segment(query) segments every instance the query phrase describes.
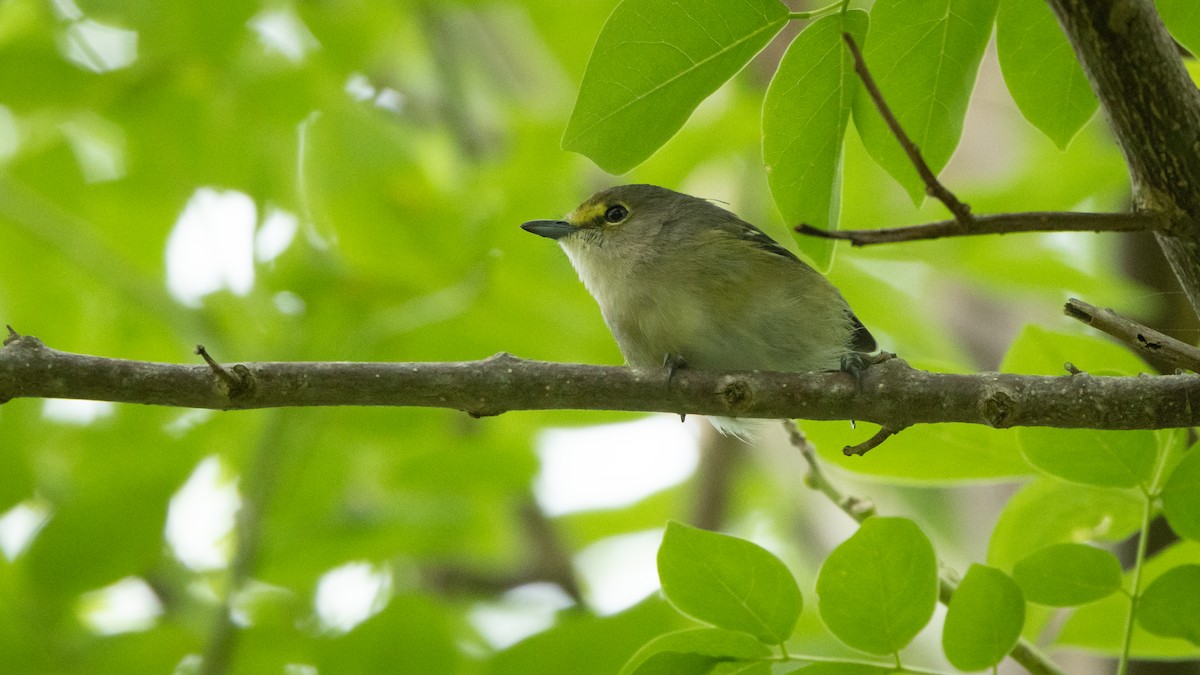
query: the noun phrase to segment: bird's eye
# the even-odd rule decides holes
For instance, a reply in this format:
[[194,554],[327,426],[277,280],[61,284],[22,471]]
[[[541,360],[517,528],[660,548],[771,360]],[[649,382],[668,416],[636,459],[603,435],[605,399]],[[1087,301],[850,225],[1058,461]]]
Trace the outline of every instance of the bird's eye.
[[607,209],[604,216],[606,221],[610,223],[617,223],[625,219],[628,214],[628,210],[622,205],[617,204]]

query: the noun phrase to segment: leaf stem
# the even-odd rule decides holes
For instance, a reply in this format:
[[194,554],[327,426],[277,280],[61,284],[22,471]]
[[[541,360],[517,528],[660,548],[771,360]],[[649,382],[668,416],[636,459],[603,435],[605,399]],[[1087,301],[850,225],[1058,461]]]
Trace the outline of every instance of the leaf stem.
[[1150,491],[1143,492],[1144,500],[1142,518],[1134,564],[1131,588],[1129,593],[1130,605],[1125,625],[1122,648],[1118,662],[1117,675],[1125,675],[1127,670],[1136,613],[1140,591],[1141,574],[1146,554],[1151,516],[1154,499]]
[[1154,504],[1160,495],[1162,489],[1161,482],[1166,463],[1173,448],[1169,439],[1158,452],[1154,473],[1148,486],[1142,487],[1143,508],[1137,547],[1135,557],[1131,587],[1128,593],[1130,605],[1126,620],[1122,648],[1118,662],[1117,675],[1126,675],[1138,603],[1140,598],[1140,590],[1141,576],[1147,550],[1150,526]]

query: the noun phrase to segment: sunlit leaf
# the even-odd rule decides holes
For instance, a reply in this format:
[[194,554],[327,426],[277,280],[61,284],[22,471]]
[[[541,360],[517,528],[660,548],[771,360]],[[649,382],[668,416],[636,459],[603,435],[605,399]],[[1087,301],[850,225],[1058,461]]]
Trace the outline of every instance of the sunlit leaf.
[[1146,484],[1153,473],[1158,451],[1156,435],[1148,430],[1124,431],[1023,427],[1018,430],[1023,456],[1034,466],[1050,474],[1068,481],[1104,487],[1129,488]]
[[1137,618],[1142,627],[1159,636],[1183,638],[1200,647],[1200,565],[1191,564],[1173,568],[1164,573],[1146,588],[1139,601]]
[[715,628],[700,628],[661,635],[643,646],[621,669],[621,675],[630,675],[659,672],[663,665],[652,660],[663,655],[675,655],[668,657],[691,663],[707,663],[707,668],[722,662],[760,660],[770,655],[772,650],[748,633]]
[[[998,0],[878,0],[871,9],[871,26],[864,52],[866,62],[889,107],[909,137],[920,150],[926,162],[935,173],[943,168],[958,145],[968,104],[983,53],[991,34]],[[871,156],[907,189],[914,201],[919,201],[925,196],[925,188],[910,160],[864,91],[854,102],[855,124]]]
[[905,518],[872,517],[865,521],[857,532],[835,549],[822,565],[817,582],[820,615],[834,635],[851,647],[875,654],[891,654],[906,646],[930,620],[937,600],[937,565],[932,543],[915,523]]
[[1009,91],[1024,116],[1057,144],[1061,148],[1065,148],[1098,108],[1098,102],[1070,44],[1048,5],[1040,0],[1001,0],[997,20],[997,50],[1002,71]]
[[698,104],[743,67],[787,22],[788,8],[776,0],[752,0],[734,3],[715,0],[681,3],[670,0],[623,0],[606,22],[595,45],[561,146],[586,155],[609,173],[624,173],[650,156],[681,128]]
[[1031,602],[1052,606],[1073,606],[1095,601],[1110,595],[1121,587],[1121,567],[1119,561],[1108,551],[1078,543],[1062,543],[1048,546],[1032,554],[1016,564],[1013,570],[1013,578]]
[[[868,21],[866,12],[851,11],[822,18],[807,26],[791,43],[768,88],[763,105],[763,156],[773,197],[785,220],[791,224],[805,223],[821,229],[838,229],[841,196],[841,161],[844,136],[857,89],[853,61],[841,36],[847,31],[861,44],[865,39]],[[832,261],[833,242],[827,239],[797,236],[798,246],[822,269],[827,269]]]
[[989,564],[1010,571],[1017,562],[1034,552],[1054,543],[1092,541],[1116,542],[1124,539],[1139,528],[1142,508],[1142,497],[1132,492],[1070,484],[1048,477],[1030,482],[1009,499],[992,533],[987,557]]
[[943,632],[943,649],[951,664],[963,671],[984,670],[1000,662],[1012,649],[1020,635],[1024,623],[1025,603],[1021,590],[1007,574],[994,568],[976,564],[970,567],[960,583],[949,604]]
[[672,521],[668,526],[658,553],[658,569],[663,591],[670,601],[684,613],[722,628],[748,633],[770,644],[781,644],[791,635],[801,610],[802,598],[794,577],[783,563],[768,551],[750,542],[730,536],[694,528]]
[[1167,481],[1162,494],[1164,514],[1175,533],[1190,539],[1200,541],[1200,452],[1193,448],[1174,469]]
[[[1122,649],[1130,603],[1127,595],[1118,593],[1093,603],[1076,608],[1054,641],[1057,646],[1082,649],[1103,655],[1114,656]],[[1149,632],[1138,623],[1134,626],[1131,656],[1135,658],[1178,660],[1200,658],[1200,647],[1180,638],[1162,637]],[[1146,589],[1167,572],[1182,565],[1200,565],[1200,542],[1180,541],[1166,547],[1146,560],[1142,570],[1141,588]],[[1131,588],[1133,569],[1124,574],[1123,585]]]
[[1155,0],[1155,4],[1162,19],[1174,38],[1194,55],[1200,52],[1200,5],[1190,0]]

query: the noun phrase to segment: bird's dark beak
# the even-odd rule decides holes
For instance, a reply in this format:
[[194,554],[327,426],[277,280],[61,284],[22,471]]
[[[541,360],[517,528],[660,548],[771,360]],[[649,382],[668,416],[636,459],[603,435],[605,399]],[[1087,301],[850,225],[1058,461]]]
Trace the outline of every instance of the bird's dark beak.
[[522,229],[540,236],[557,240],[573,232],[577,229],[567,221],[557,220],[536,220],[527,222],[521,225]]

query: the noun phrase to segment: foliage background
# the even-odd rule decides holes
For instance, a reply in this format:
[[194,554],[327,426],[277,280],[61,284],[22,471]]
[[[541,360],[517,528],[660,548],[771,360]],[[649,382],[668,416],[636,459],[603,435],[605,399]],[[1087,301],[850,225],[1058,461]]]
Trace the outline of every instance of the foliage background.
[[[468,360],[505,350],[527,358],[598,363],[621,360],[593,304],[560,252],[516,228],[523,220],[561,215],[594,190],[619,182],[651,182],[720,200],[785,243],[791,240],[771,201],[759,152],[762,94],[794,26],[700,108],[678,136],[633,172],[617,179],[558,146],[593,40],[614,2],[549,3],[376,1],[164,3],[6,0],[0,14],[0,318],[58,349],[145,360],[188,361],[197,342],[223,360]],[[346,409],[210,413],[18,400],[0,407],[0,513],[10,513],[0,571],[0,670],[7,672],[163,672],[188,667],[213,646],[214,617],[228,585],[233,535],[225,534],[216,563],[190,563],[164,535],[174,496],[207,457],[219,460],[220,480],[263,511],[244,546],[256,549],[255,585],[239,597],[233,671],[278,672],[287,664],[315,664],[323,672],[612,672],[647,638],[686,623],[656,594],[623,612],[603,615],[585,577],[581,604],[543,588],[529,596],[508,592],[540,579],[568,588],[580,552],[609,537],[652,530],[716,504],[716,525],[765,544],[789,562],[807,595],[820,560],[850,529],[841,516],[803,491],[801,461],[777,438],[737,452],[718,481],[699,480],[720,450],[709,448],[698,473],[631,504],[549,517],[534,496],[540,428],[629,421],[630,415],[568,412],[521,413],[477,421],[449,411]],[[997,368],[1019,335],[1005,368],[1054,374],[1066,359],[1088,370],[1144,368],[1097,339],[1056,338],[1082,330],[1058,314],[1062,301],[1074,294],[1195,339],[1149,238],[1024,234],[840,251],[830,274],[883,345],[919,366],[961,372]],[[871,432],[823,423],[806,427],[847,484],[923,524],[945,560],[959,565],[989,559],[988,534],[1013,484],[1034,476],[1017,450],[1015,432],[953,427],[909,430],[866,458],[838,459],[838,448]],[[1129,195],[1124,167],[1100,120],[1092,120],[1064,152],[1022,120],[988,54],[966,123],[965,140],[942,177],[979,213],[1036,210],[1122,210]],[[893,226],[945,218],[937,205],[914,206],[906,192],[873,163],[851,132],[845,157],[843,228]],[[363,561],[388,583],[368,605],[379,612],[347,633],[313,610],[318,581],[332,568]],[[156,608],[131,628],[91,614],[113,598],[94,591],[139,578]],[[494,609],[508,626],[534,615],[554,627],[511,647],[481,628],[480,611]],[[844,652],[809,610],[794,641],[811,651]],[[648,465],[661,449],[661,435],[645,433],[631,439]],[[209,199],[227,204],[185,228],[184,213]],[[1196,656],[1184,641],[1165,641],[1147,655]],[[1104,651],[1085,630],[1060,642]],[[29,513],[40,526],[30,538],[11,535]],[[189,264],[211,285],[186,285]],[[715,443],[695,424],[682,437]],[[274,250],[263,233],[287,231]]]

